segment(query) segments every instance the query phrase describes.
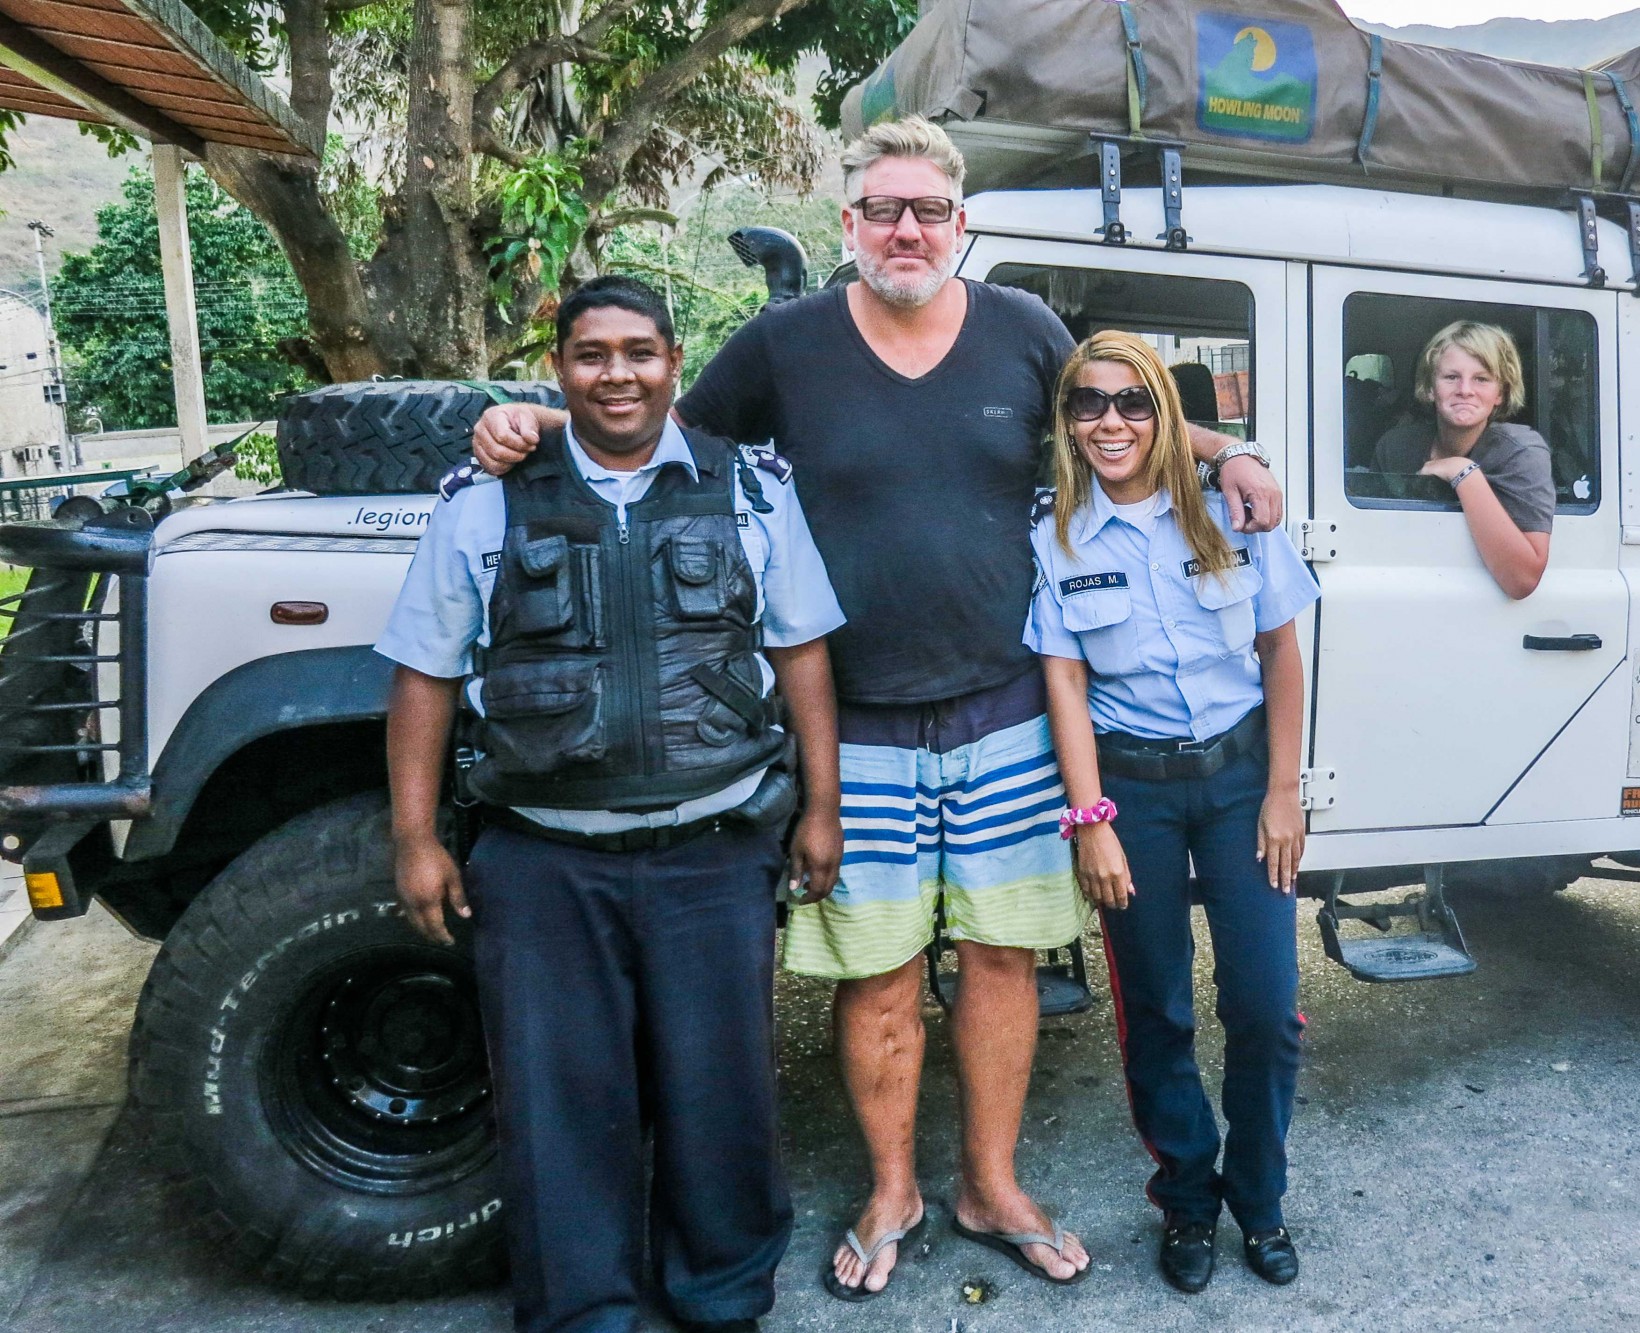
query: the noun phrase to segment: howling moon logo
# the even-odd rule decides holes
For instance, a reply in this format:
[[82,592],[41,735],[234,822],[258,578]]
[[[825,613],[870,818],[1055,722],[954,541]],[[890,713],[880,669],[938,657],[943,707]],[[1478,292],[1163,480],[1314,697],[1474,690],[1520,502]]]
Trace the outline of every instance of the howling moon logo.
[[1255,72],[1261,73],[1270,69],[1275,65],[1278,54],[1277,45],[1269,33],[1260,27],[1249,26],[1243,28],[1235,35],[1234,43],[1239,44],[1244,38],[1252,37],[1254,44],[1254,52],[1250,68]]

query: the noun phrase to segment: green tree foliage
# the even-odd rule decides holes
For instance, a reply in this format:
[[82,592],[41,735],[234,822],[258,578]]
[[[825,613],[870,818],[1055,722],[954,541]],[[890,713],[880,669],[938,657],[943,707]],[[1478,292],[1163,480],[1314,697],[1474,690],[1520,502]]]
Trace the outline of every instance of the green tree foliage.
[[[125,181],[122,200],[98,211],[98,243],[86,254],[66,254],[52,290],[53,310],[68,372],[71,409],[81,423],[94,414],[108,430],[174,425],[175,416],[157,220],[151,175],[135,167]],[[206,398],[210,415],[219,420],[263,419],[280,396],[307,386],[307,377],[279,352],[280,340],[299,336],[306,329],[306,303],[280,251],[256,217],[198,172],[188,175],[187,196]]]
[[282,483],[282,472],[277,453],[275,436],[262,432],[254,432],[235,447],[233,472],[236,477],[266,486],[276,486]]
[[[842,90],[874,67],[915,22],[916,0],[502,0],[429,5],[403,0],[284,0],[241,12],[242,0],[223,0],[201,15],[256,62],[267,58],[257,26],[267,14],[290,73],[292,107],[313,123],[346,124],[354,137],[350,158],[305,178],[300,163],[274,167],[236,150],[213,148],[206,163],[213,176],[269,223],[294,263],[312,315],[303,362],[316,374],[338,379],[377,374],[473,375],[493,371],[538,349],[557,293],[605,265],[614,234],[639,220],[672,222],[676,194],[739,180],[769,191],[811,188],[828,149],[822,126],[834,125]],[[339,244],[338,182],[348,172],[381,188],[380,226],[368,246]],[[811,106],[797,92],[798,61],[815,54],[830,63]]]
[[[616,231],[640,219],[670,221],[675,193],[741,179],[766,189],[805,190],[815,181],[843,91],[884,57],[915,22],[916,0],[451,0],[437,5],[405,0],[194,0],[197,14],[255,69],[288,71],[292,109],[311,124],[349,129],[350,151],[321,165],[212,144],[205,163],[213,179],[266,223],[291,261],[307,306],[307,329],[286,351],[315,378],[358,379],[375,374],[471,377],[534,354],[558,292],[601,267]],[[810,107],[796,94],[798,61],[815,54],[829,62]]]
[[793,234],[808,256],[808,280],[811,291],[824,282],[835,266],[841,246],[840,209],[836,200],[771,196],[744,184],[733,183],[704,190],[690,202],[678,227],[667,232],[653,226],[618,228],[604,253],[604,269],[642,278],[667,294],[678,335],[686,348],[682,380],[685,390],[732,332],[761,309],[768,293],[761,268],[746,268],[726,243],[726,236],[738,227],[758,225],[779,227]]

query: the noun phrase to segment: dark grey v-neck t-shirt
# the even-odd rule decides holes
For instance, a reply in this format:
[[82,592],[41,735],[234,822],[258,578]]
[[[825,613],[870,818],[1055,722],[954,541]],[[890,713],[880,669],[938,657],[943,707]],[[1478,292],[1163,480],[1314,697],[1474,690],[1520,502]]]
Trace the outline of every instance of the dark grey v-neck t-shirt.
[[1035,294],[964,279],[969,303],[961,333],[945,359],[916,380],[894,372],[871,351],[849,313],[842,285],[764,311],[732,335],[677,406],[686,423],[746,444],[770,440],[792,463],[804,509],[848,623],[830,637],[839,698],[852,703],[926,703],[1004,684],[1037,665],[1020,640],[1033,586],[1028,517],[1049,426],[1052,388],[1075,343],[1062,323]]

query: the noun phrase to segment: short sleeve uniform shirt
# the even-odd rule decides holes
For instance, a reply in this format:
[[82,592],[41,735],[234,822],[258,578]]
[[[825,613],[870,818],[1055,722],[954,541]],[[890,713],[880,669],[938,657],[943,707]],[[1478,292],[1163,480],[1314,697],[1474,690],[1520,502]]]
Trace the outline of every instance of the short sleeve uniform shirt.
[[1095,484],[1090,503],[1071,518],[1071,552],[1060,546],[1051,513],[1033,526],[1032,545],[1039,571],[1023,643],[1036,654],[1086,660],[1090,668],[1089,703],[1096,732],[1120,732],[1148,738],[1205,740],[1226,731],[1263,700],[1260,666],[1253,649],[1255,635],[1284,625],[1320,597],[1318,587],[1284,530],[1256,535],[1232,532],[1223,495],[1213,491],[1205,496],[1211,516],[1227,537],[1235,563],[1222,576],[1201,572],[1177,523],[1166,490],[1139,506],[1115,506]]

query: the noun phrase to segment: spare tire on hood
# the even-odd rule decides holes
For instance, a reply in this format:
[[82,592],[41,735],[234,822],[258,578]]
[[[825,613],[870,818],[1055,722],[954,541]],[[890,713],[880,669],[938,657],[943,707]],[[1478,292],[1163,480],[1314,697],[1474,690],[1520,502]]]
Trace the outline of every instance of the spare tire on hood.
[[382,380],[330,385],[286,399],[280,409],[276,443],[285,486],[324,495],[409,494],[432,492],[448,469],[470,459],[472,431],[481,413],[499,398],[562,407],[564,399],[556,384],[535,381],[467,382],[424,380]]

